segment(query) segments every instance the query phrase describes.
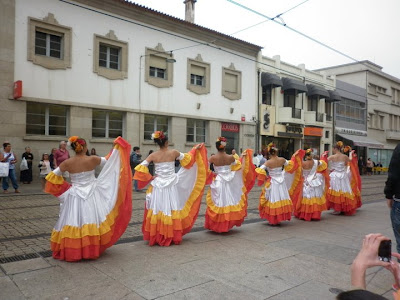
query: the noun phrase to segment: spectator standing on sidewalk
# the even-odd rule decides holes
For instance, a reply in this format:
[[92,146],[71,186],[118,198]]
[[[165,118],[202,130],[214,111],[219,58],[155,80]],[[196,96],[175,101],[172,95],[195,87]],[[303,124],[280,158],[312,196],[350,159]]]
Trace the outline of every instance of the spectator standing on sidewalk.
[[68,150],[66,148],[67,144],[65,141],[61,141],[59,147],[59,149],[55,152],[54,157],[56,161],[56,165],[58,166],[64,161],[70,157]]
[[3,153],[0,157],[0,161],[3,162],[8,162],[9,164],[9,173],[8,177],[4,177],[2,180],[2,185],[3,191],[4,193],[8,193],[9,184],[9,180],[10,178],[12,183],[14,190],[15,188],[15,193],[20,193],[18,189],[18,185],[15,170],[15,163],[17,162],[17,158],[11,150],[11,144],[7,142],[3,143],[3,149],[4,149]]
[[45,190],[46,181],[45,177],[52,171],[50,164],[49,156],[48,153],[44,153],[42,156],[42,160],[39,162],[40,174],[42,189],[43,193]]
[[[142,156],[140,153],[140,147],[136,146],[135,146],[130,157],[130,163],[132,170],[132,175],[134,175],[135,171],[135,167],[139,165],[142,161]],[[139,191],[137,180],[134,180],[134,187],[136,192],[140,192],[140,189]]]
[[374,165],[373,161],[369,158],[368,158],[366,166],[367,170],[367,175],[370,176],[372,175],[372,172]]
[[400,252],[400,183],[400,142],[396,147],[394,151],[389,165],[388,176],[385,186],[384,191],[385,196],[387,200],[387,204],[391,211],[390,215],[393,229],[396,240],[397,248],[397,252]]
[[364,160],[362,156],[360,156],[358,162],[359,174],[362,175],[363,175],[364,165],[365,167],[364,163]]
[[31,148],[26,146],[25,151],[22,155],[22,159],[26,159],[28,167],[28,169],[20,172],[20,182],[22,182],[25,184],[30,184],[32,181],[32,164],[34,157],[32,153],[31,152]]

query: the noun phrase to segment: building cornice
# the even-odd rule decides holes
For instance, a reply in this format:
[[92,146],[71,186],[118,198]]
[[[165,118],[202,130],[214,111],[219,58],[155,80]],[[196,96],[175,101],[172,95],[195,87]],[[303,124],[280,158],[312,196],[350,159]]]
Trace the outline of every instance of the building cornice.
[[163,31],[174,33],[178,35],[189,37],[203,42],[217,48],[222,47],[254,57],[261,51],[262,47],[221,33],[177,18],[168,15],[134,3],[124,0],[61,0],[65,3],[69,3],[74,5],[79,4],[95,9],[133,20]]

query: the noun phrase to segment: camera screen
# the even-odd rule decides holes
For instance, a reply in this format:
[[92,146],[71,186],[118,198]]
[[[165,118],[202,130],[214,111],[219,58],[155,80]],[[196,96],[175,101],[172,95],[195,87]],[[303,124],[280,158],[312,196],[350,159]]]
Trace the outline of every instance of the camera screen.
[[378,253],[379,258],[380,256],[380,260],[387,262],[390,261],[391,257],[391,240],[386,240],[381,242],[379,248]]

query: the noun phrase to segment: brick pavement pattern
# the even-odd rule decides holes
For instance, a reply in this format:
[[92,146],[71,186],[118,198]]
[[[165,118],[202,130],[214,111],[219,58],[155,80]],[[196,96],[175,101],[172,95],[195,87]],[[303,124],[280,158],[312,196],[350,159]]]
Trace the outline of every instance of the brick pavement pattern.
[[[0,262],[7,262],[7,258],[10,258],[21,255],[28,255],[37,254],[33,257],[43,256],[43,253],[50,250],[50,244],[49,240],[52,229],[57,220],[59,211],[59,204],[56,197],[42,193],[38,182],[32,184],[21,186],[22,194],[2,194],[0,197]],[[145,193],[139,193],[133,192],[133,209],[131,221],[126,231],[117,243],[125,243],[140,240],[142,240],[141,226],[143,217],[144,203]],[[384,200],[383,189],[387,175],[376,175],[372,176],[362,176],[363,182],[362,197],[364,203]],[[267,222],[260,219],[258,211],[258,198],[262,187],[255,186],[249,194],[248,215],[244,224],[256,222]],[[192,231],[197,231],[204,230],[204,216],[206,208],[205,199],[204,195],[202,202],[200,212]],[[318,226],[317,222],[312,226]],[[324,222],[323,218],[320,222]]]

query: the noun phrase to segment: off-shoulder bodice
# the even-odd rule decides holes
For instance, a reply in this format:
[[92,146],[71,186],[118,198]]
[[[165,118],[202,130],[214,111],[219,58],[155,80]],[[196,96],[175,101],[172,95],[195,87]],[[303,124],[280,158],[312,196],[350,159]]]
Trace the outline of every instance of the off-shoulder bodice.
[[226,181],[230,181],[234,178],[235,174],[235,172],[231,170],[231,165],[225,165],[221,166],[214,166],[214,170],[217,175],[218,175],[217,178],[222,178]]
[[155,163],[155,173],[157,176],[164,177],[168,177],[173,175],[174,173],[175,175],[175,162],[173,161],[169,162],[167,162]]
[[346,171],[346,167],[345,162],[341,161],[335,162],[336,161],[332,161],[331,160],[330,165],[331,170],[333,170],[337,172],[344,172]]
[[77,173],[70,173],[71,183],[75,186],[85,186],[90,184],[96,179],[95,174],[95,170],[90,170],[92,171],[88,171]]

